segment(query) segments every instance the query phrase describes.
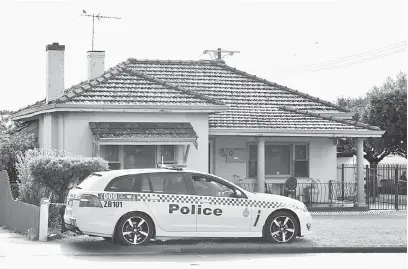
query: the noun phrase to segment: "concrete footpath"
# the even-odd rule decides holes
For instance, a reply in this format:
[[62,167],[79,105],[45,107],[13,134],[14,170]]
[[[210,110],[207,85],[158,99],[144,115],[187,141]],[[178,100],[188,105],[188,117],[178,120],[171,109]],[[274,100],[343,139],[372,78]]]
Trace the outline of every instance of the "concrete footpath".
[[169,254],[238,254],[265,253],[274,254],[297,253],[407,253],[407,222],[406,213],[393,213],[395,214],[371,215],[332,215],[313,216],[313,236],[299,238],[290,244],[272,244],[259,239],[173,239],[157,240],[145,246],[125,246],[109,243],[100,238],[84,236],[68,237],[47,242],[29,241],[25,237],[0,228],[0,257],[8,257],[13,256],[20,257],[26,255],[45,256],[121,256]]

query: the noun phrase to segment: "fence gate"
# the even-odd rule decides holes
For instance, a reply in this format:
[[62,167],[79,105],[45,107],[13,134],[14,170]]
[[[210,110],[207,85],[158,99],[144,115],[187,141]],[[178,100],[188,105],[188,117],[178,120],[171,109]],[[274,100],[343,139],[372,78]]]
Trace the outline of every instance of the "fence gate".
[[407,170],[407,165],[382,165],[375,166],[365,166],[365,183],[366,199],[369,209],[376,210],[374,209],[383,210],[396,210],[407,209],[407,180],[406,176]]

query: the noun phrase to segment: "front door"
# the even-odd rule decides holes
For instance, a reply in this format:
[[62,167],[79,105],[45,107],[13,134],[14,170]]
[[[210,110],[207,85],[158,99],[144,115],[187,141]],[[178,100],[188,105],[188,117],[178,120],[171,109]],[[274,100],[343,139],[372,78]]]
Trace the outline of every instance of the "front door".
[[237,198],[233,197],[234,189],[229,185],[214,177],[201,174],[192,174],[192,177],[195,191],[200,198],[197,210],[197,232],[250,232],[251,216],[251,209],[246,202],[246,198]]
[[148,181],[141,186],[144,193],[146,189],[150,190],[149,194],[145,196],[145,201],[152,214],[155,221],[161,228],[163,230],[167,232],[196,232],[196,218],[195,209],[198,197],[193,195],[193,187],[191,181],[186,173],[170,172],[162,172],[158,173],[146,174]]

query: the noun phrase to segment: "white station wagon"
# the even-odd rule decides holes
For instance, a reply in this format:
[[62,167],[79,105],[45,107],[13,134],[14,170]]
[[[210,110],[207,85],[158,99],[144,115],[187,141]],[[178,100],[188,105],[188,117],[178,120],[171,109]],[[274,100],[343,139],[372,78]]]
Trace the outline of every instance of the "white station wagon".
[[192,237],[196,238],[239,237],[263,237],[271,242],[282,243],[292,242],[296,237],[310,234],[312,219],[304,203],[284,196],[249,192],[234,184],[213,175],[184,169],[176,167],[165,167],[167,168],[145,169],[117,170],[94,173],[88,177],[78,186],[69,192],[64,218],[67,228],[78,233],[102,237],[113,242],[120,242],[126,245],[146,244],[151,238],[166,237]]

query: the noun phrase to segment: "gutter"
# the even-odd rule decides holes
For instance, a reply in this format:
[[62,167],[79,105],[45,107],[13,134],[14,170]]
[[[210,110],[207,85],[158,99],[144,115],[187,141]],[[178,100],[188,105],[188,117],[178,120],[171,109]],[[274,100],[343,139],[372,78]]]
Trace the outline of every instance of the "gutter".
[[183,106],[177,105],[93,105],[83,104],[79,105],[75,104],[51,104],[44,106],[35,108],[31,108],[16,113],[10,116],[10,120],[18,120],[33,117],[44,113],[61,112],[123,112],[127,113],[138,112],[173,113],[181,113],[185,112],[194,113],[215,113],[220,112],[229,108],[227,105],[219,105],[195,106],[187,105]]
[[209,128],[209,135],[222,136],[229,136],[233,135],[240,136],[253,136],[257,137],[270,136],[293,137],[323,137],[334,138],[339,137],[345,138],[350,137],[360,137],[364,138],[373,137],[380,137],[386,132],[381,130],[328,130],[306,130],[284,129],[241,129],[219,128]]

